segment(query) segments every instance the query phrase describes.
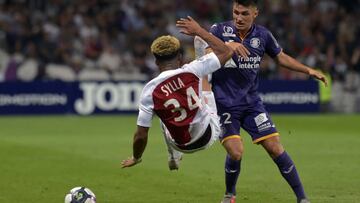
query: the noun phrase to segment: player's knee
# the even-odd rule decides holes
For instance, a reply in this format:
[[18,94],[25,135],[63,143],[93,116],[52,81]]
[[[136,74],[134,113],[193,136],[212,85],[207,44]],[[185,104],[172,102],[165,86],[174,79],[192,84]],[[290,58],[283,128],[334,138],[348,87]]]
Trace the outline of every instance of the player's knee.
[[243,151],[243,145],[241,139],[232,139],[228,140],[223,144],[228,154],[232,160],[241,160],[244,149]]
[[274,158],[278,157],[280,155],[284,152],[284,149],[282,145],[278,142],[274,142],[272,143],[268,143],[265,145],[263,145],[266,150],[271,157]]
[[273,158],[275,158],[281,155],[284,151],[285,150],[281,147],[276,147],[272,149],[273,150],[268,151],[269,155]]
[[234,160],[239,161],[237,160],[241,160],[242,156],[242,153],[238,152],[234,152],[230,154],[229,154],[231,159]]
[[238,147],[235,149],[230,150],[228,154],[229,154],[230,158],[233,160],[241,160],[243,153],[243,149],[242,147]]

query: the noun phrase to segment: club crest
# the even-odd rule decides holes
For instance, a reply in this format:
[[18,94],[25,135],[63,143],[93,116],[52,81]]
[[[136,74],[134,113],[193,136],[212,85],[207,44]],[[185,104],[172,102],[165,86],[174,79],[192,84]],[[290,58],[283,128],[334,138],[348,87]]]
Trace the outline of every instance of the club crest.
[[221,34],[225,37],[236,37],[236,35],[234,33],[234,29],[232,27],[228,26],[224,26],[223,29],[223,34]]
[[254,48],[258,48],[260,46],[260,42],[259,38],[252,38],[250,41],[250,46]]

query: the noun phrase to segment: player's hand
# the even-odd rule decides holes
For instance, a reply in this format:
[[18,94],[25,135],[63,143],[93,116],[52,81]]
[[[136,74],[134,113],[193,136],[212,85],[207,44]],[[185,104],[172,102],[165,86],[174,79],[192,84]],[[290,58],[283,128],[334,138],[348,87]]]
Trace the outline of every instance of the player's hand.
[[140,159],[136,159],[133,157],[129,157],[129,158],[124,160],[121,162],[122,168],[131,167],[141,162],[142,161],[140,157]]
[[309,75],[321,81],[325,84],[326,87],[328,84],[327,77],[326,79],[325,75],[320,72],[313,69],[309,69]]
[[237,54],[242,57],[247,59],[250,54],[250,53],[246,47],[242,44],[237,42],[226,42],[225,44],[229,47]]
[[177,27],[180,28],[180,32],[184,34],[192,36],[196,36],[199,32],[200,33],[203,28],[191,17],[189,16],[186,18],[179,18],[181,19],[177,21],[176,24]]

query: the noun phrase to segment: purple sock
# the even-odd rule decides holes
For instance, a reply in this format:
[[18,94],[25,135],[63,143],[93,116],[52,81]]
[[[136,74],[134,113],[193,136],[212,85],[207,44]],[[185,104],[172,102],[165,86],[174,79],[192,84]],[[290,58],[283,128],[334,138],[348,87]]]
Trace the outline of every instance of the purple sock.
[[306,198],[304,190],[298,174],[295,165],[288,154],[284,152],[276,158],[275,157],[274,161],[277,165],[282,175],[286,180],[293,190],[296,195],[298,200],[305,198]]
[[225,167],[225,176],[226,190],[226,194],[232,193],[230,194],[236,195],[236,185],[238,177],[240,173],[241,165],[241,160],[237,161],[231,159],[229,155],[226,156]]

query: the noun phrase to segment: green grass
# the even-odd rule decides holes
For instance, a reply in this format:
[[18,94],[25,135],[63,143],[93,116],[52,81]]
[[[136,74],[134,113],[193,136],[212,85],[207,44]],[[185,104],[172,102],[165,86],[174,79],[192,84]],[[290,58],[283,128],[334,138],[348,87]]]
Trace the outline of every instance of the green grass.
[[[132,154],[132,138],[136,120],[135,116],[107,116],[85,117],[61,116],[44,116],[32,117],[0,117],[0,203],[30,202],[35,203],[53,203],[62,202],[67,191],[75,186],[84,185],[93,190],[97,196],[99,203],[213,203],[220,203],[224,190],[223,167],[225,152],[219,142],[207,150],[193,154],[185,155],[179,171],[170,172],[167,167],[167,155],[164,142],[160,133],[159,125],[156,118],[150,133],[148,147],[145,152],[142,163],[132,168],[120,169],[120,161]],[[274,115],[273,118],[281,134],[282,143],[295,162],[308,195],[314,203],[360,203],[360,116],[352,115]],[[258,203],[284,203],[295,202],[294,195],[271,160],[261,146],[253,145],[249,136],[242,132],[245,144],[245,152],[242,164],[242,170],[237,188],[239,202]]]

